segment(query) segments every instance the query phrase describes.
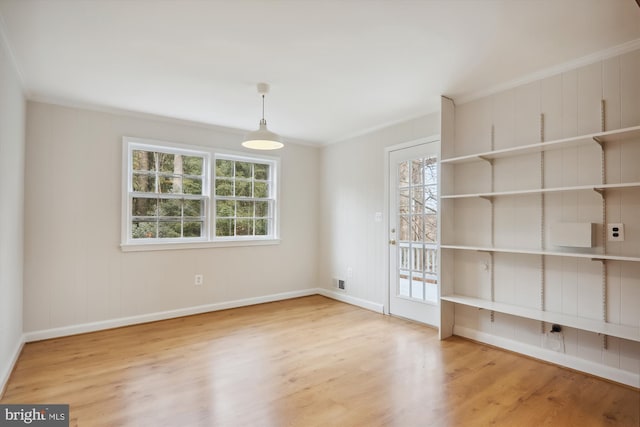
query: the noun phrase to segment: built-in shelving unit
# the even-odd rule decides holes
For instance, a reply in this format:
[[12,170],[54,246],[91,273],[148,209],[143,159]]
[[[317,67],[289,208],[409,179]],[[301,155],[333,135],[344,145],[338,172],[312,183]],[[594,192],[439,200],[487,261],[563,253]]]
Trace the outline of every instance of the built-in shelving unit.
[[[484,192],[458,194],[445,192],[440,198],[449,205],[441,211],[447,216],[448,225],[442,235],[443,273],[441,295],[441,337],[445,338],[452,333],[455,322],[455,306],[460,305],[489,311],[494,322],[494,312],[540,321],[541,325],[552,323],[600,334],[604,337],[603,346],[607,347],[606,336],[640,342],[640,325],[631,326],[609,322],[607,312],[607,263],[611,261],[630,263],[640,263],[640,250],[621,255],[608,253],[604,226],[607,216],[607,198],[610,191],[639,191],[640,182],[606,183],[606,156],[607,144],[618,143],[635,145],[640,143],[640,126],[625,128],[602,132],[455,157],[443,158],[441,162],[443,188],[452,189],[456,176],[457,165],[475,162],[486,164],[490,171],[480,175],[462,175],[456,179],[490,179],[490,182],[479,182],[492,190]],[[602,291],[595,298],[602,298],[602,312],[592,313],[601,319],[585,318],[571,314],[546,311],[545,306],[545,294],[547,287],[556,285],[545,281],[546,257],[566,257],[598,261],[602,266]],[[591,199],[582,203],[590,203],[591,212],[596,208],[602,215],[598,229],[603,231],[595,248],[546,247],[547,224],[545,203],[563,203],[558,199],[548,200],[544,197],[550,193],[595,192],[601,195],[601,208]],[[585,185],[577,185],[545,188],[545,153],[554,150],[591,146],[600,145],[601,182]],[[509,262],[505,259],[496,260],[495,253],[530,255],[529,265],[538,267],[540,300],[531,302],[539,308],[525,307],[504,302],[505,298],[495,299],[494,262]],[[539,195],[540,199],[530,199],[523,203],[539,215],[539,223],[530,229],[518,231],[540,240],[539,248],[495,247],[494,242],[496,230],[495,209],[496,198],[522,195]],[[496,159],[503,159],[499,165],[504,165],[517,159],[529,167],[539,163],[539,169],[521,172],[539,174],[540,180],[539,188],[530,188],[505,191],[494,191]],[[455,212],[457,201],[474,198],[486,199],[491,203],[473,208],[466,204],[462,215],[478,215],[484,219],[483,226],[479,226],[474,230],[492,243],[485,245],[464,245],[465,235],[456,235]],[[480,261],[485,266],[477,271],[484,271],[491,277],[483,276],[473,280],[473,269],[456,273],[456,254],[460,251],[486,252],[491,256]],[[443,122],[443,144],[448,131],[453,139],[453,122],[449,123],[451,127],[445,130],[447,123]],[[544,116],[540,115],[540,140],[544,140]],[[539,153],[539,162],[518,157]],[[443,113],[453,115],[453,105],[443,105]],[[461,293],[474,293],[491,297],[483,298]],[[602,127],[605,122],[603,100],[602,105]],[[491,289],[478,290],[481,283]],[[519,180],[515,177],[514,182],[509,184],[517,187]],[[566,154],[577,156],[577,151]],[[506,204],[499,209],[509,209]],[[591,166],[597,161],[592,157]],[[467,257],[465,262],[475,259]],[[493,127],[491,135],[493,147]],[[557,168],[560,163],[552,164]]]

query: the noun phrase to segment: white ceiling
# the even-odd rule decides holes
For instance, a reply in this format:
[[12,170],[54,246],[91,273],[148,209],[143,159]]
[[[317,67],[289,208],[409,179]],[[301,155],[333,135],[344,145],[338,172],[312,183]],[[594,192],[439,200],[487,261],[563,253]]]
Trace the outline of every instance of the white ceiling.
[[315,142],[331,142],[360,132],[438,110],[441,93],[459,99],[535,72],[640,38],[640,9],[634,0],[424,0],[420,1],[332,0],[251,1],[247,0],[0,0],[1,25],[20,71],[29,99],[129,110],[248,130],[256,129],[260,116],[260,100],[254,85],[262,80],[272,85],[266,101],[266,116],[270,129],[286,137]]

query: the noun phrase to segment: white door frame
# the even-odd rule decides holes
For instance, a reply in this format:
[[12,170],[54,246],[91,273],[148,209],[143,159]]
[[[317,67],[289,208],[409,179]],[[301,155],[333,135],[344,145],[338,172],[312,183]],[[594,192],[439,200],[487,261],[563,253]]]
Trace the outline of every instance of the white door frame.
[[[384,164],[384,208],[386,212],[384,223],[384,252],[385,256],[384,269],[386,302],[383,308],[384,314],[390,315],[390,285],[389,281],[390,276],[389,265],[390,254],[389,239],[390,234],[389,221],[391,215],[396,213],[389,212],[390,200],[390,195],[389,176],[390,170],[389,165],[391,152],[433,142],[438,142],[442,139],[440,134],[436,134],[431,136],[417,139],[394,145],[385,147]],[[440,295],[440,267],[438,269],[438,295]],[[440,179],[438,179],[438,193],[439,195],[441,186]],[[438,242],[440,242],[440,227],[438,227]],[[440,208],[438,211],[438,222],[440,225]],[[441,149],[438,154],[438,159],[440,159]]]

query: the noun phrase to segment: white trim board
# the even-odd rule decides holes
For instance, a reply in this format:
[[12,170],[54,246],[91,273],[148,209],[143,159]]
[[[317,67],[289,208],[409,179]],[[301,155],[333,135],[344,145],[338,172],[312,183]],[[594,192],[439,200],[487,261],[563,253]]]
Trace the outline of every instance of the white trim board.
[[632,387],[636,388],[640,388],[640,375],[627,371],[593,362],[573,356],[553,351],[479,331],[464,327],[454,325],[453,334],[462,337],[501,348],[557,365],[596,376]]
[[468,93],[464,93],[453,97],[456,105],[460,105],[510,89],[550,77],[585,66],[589,65],[620,55],[628,53],[640,48],[640,39],[636,39],[569,61],[553,66],[535,72],[479,91]]
[[23,347],[25,343],[25,337],[23,333],[20,337],[14,348],[13,353],[8,365],[4,368],[0,375],[0,398],[2,398],[4,394],[7,385],[10,377],[21,353]]
[[150,322],[186,316],[253,305],[301,297],[318,294],[316,288],[310,288],[297,291],[293,291],[275,294],[217,303],[208,304],[197,306],[178,309],[119,318],[62,327],[24,333],[25,342],[30,342],[79,334]]
[[[38,94],[25,93],[26,100],[31,102],[43,104],[59,106],[60,107],[108,114],[121,117],[138,119],[191,127],[219,132],[227,133],[231,135],[238,135],[238,142],[250,131],[237,128],[227,127],[210,123],[185,118],[168,116],[149,112],[129,110],[124,108],[114,107],[53,96],[46,96]],[[322,143],[317,141],[312,141],[291,137],[285,135],[287,143],[316,148],[322,147]],[[239,148],[245,152],[250,153],[249,149]]]
[[95,322],[86,323],[30,332],[26,332],[23,336],[23,342],[30,342],[73,335],[139,324],[216,311],[290,299],[314,295],[320,295],[383,314],[383,305],[348,295],[321,288],[309,288],[306,289],[224,302],[203,305],[159,312],[150,313]]
[[324,288],[317,288],[317,294],[336,300],[343,302],[385,315],[384,309],[384,305],[352,296],[341,292],[339,292]]

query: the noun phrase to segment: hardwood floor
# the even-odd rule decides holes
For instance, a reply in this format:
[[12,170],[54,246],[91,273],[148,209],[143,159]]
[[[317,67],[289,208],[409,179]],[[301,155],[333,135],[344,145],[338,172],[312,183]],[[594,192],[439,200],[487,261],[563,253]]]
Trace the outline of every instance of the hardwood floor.
[[635,390],[455,337],[439,342],[435,330],[405,320],[384,316],[318,296],[308,297],[26,344],[0,403],[70,403],[71,426],[389,426],[640,426],[640,392]]

